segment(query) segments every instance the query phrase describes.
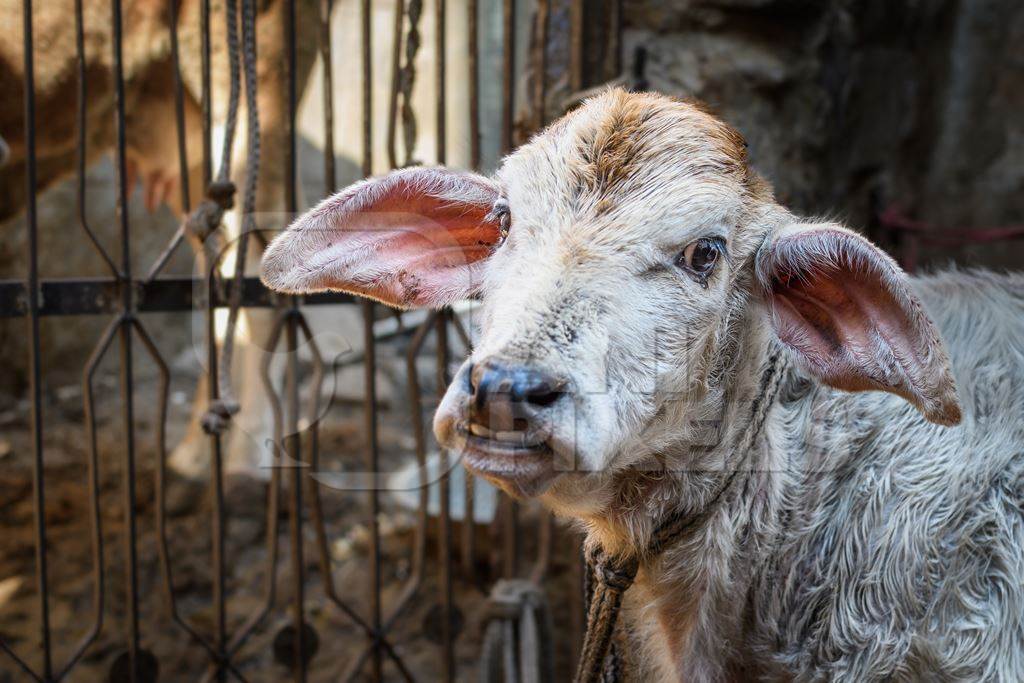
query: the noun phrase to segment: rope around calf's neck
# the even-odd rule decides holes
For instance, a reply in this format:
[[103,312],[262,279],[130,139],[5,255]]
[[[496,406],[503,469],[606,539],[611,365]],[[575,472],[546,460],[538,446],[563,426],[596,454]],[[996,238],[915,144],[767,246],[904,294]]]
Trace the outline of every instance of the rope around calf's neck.
[[[606,671],[606,659],[612,648],[612,638],[624,595],[634,582],[639,569],[640,554],[630,551],[613,555],[606,552],[597,542],[591,546],[586,558],[587,570],[594,579],[587,612],[587,626],[574,683],[607,683],[620,679],[619,665],[614,666],[612,671]],[[649,558],[659,556],[667,546],[689,529],[696,527],[709,519],[735,480],[764,425],[770,408],[777,396],[785,373],[781,350],[776,348],[769,357],[759,385],[759,391],[752,404],[751,417],[747,430],[739,436],[735,450],[740,451],[740,458],[735,467],[707,505],[695,515],[689,510],[677,509],[659,522],[648,543],[644,557]]]

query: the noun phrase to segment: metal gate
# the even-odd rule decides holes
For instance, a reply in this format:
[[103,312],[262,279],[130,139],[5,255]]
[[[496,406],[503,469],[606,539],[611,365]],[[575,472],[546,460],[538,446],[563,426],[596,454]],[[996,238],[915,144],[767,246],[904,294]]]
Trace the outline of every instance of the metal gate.
[[[472,666],[455,655],[462,617],[454,585],[482,585],[474,523],[463,523],[456,533],[448,506],[448,474],[440,479],[439,515],[429,516],[427,495],[421,493],[413,537],[408,546],[410,569],[398,593],[383,595],[379,491],[348,492],[361,506],[368,539],[364,575],[358,584],[336,585],[320,487],[306,472],[318,466],[318,389],[328,369],[317,351],[306,317],[309,307],[327,303],[361,307],[364,326],[364,452],[348,454],[378,471],[377,345],[372,328],[380,307],[337,294],[277,298],[246,273],[243,248],[235,276],[220,276],[211,265],[204,278],[161,277],[163,266],[194,229],[188,218],[145,274],[134,272],[126,180],[125,105],[121,0],[110,0],[119,254],[108,254],[83,218],[73,240],[87,239],[109,271],[108,277],[49,280],[39,278],[36,134],[48,124],[36,117],[32,0],[24,0],[27,280],[0,282],[0,316],[24,318],[27,327],[32,473],[33,518],[38,641],[14,646],[0,633],[0,672],[37,681],[75,680],[84,659],[106,656],[93,651],[109,609],[108,590],[121,593],[125,611],[121,650],[108,656],[107,674],[112,681],[155,681],[167,664],[152,654],[152,644],[168,634],[152,630],[140,614],[140,564],[152,560],[140,544],[136,409],[140,400],[155,401],[158,464],[152,498],[162,608],[192,641],[185,656],[203,658],[207,680],[344,679],[456,680],[473,675]],[[268,482],[262,600],[240,615],[232,600],[232,563],[225,553],[231,513],[226,508],[221,426],[209,424],[210,596],[208,604],[183,606],[175,582],[176,559],[167,519],[166,424],[171,370],[140,317],[141,313],[205,311],[209,420],[230,421],[231,408],[218,369],[224,351],[214,332],[214,310],[269,306],[276,312],[267,349],[283,344],[289,352],[284,387],[274,386],[267,365],[262,376],[275,414],[281,459]],[[573,93],[617,75],[621,60],[621,11],[618,0],[599,2],[540,0],[525,8],[514,0],[466,0],[469,125],[471,166],[480,166],[480,81],[486,78],[501,81],[501,148],[507,152],[527,131],[540,127],[553,109],[548,54],[559,48],[570,56],[563,86]],[[90,455],[82,490],[88,501],[92,539],[91,609],[81,617],[82,638],[70,647],[53,642],[51,572],[61,544],[48,536],[45,434],[40,319],[70,314],[111,317],[82,373],[84,433]],[[117,454],[121,469],[123,585],[107,588],[111,568],[103,530],[97,435],[97,367],[118,348],[123,441]],[[332,137],[331,0],[319,0],[319,36],[296,36],[296,0],[286,0],[283,25],[288,75],[285,210],[293,215],[297,210],[296,113],[296,40],[318,40],[323,65],[323,116],[327,124],[325,175],[329,188],[336,188]],[[549,515],[538,515],[526,545],[518,504],[502,498],[493,528],[492,577],[523,577],[540,584],[549,575],[555,529]],[[429,335],[435,337],[437,384],[443,388],[449,363],[449,333],[467,337],[456,316],[440,311],[409,331],[406,359],[416,459],[423,465],[429,447],[415,362]],[[409,53],[424,6],[421,0],[397,0],[393,58],[387,137],[391,151],[412,76],[398,63],[403,41]],[[204,201],[223,204],[224,178],[215,175],[211,129],[211,2],[201,0]],[[414,605],[437,602],[426,628],[434,641],[436,669],[412,671],[392,634]],[[450,64],[446,64],[445,0],[432,0],[437,56],[430,68],[437,87],[437,163],[445,163],[446,93],[453,88]],[[77,104],[79,201],[85,201],[86,100],[82,0],[75,0],[79,63]],[[316,630],[310,623],[309,554],[319,566],[318,594],[353,629],[344,636]],[[479,19],[488,10],[500,17],[503,39],[500,73],[482,74],[479,59]],[[225,0],[233,59],[242,58],[253,27],[256,0]],[[238,657],[255,633],[275,628],[274,653],[282,665],[271,671],[242,670]],[[175,25],[179,2],[170,0],[168,9],[182,186],[187,184],[178,37]],[[361,0],[360,54],[352,58],[362,71],[364,103],[370,102],[375,64],[371,57],[373,0]],[[139,397],[136,379],[140,353],[149,358],[160,374],[155,396]],[[294,351],[304,338],[314,351],[309,396],[300,397],[300,366]],[[382,124],[363,107],[364,173],[370,174],[374,134]],[[567,653],[580,638],[582,602],[559,607],[572,613],[570,632],[555,639]],[[568,31],[551,28],[551,16],[567,17]],[[369,595],[369,609],[355,609],[351,597]],[[288,566],[279,567],[280,545],[287,545]],[[466,478],[466,501],[472,501],[472,478]],[[311,410],[308,426],[299,429],[304,410]],[[245,69],[235,63],[233,86]],[[567,534],[559,547],[578,543]],[[530,26],[529,35],[516,35],[522,25]],[[571,670],[568,655],[558,670]],[[533,548],[522,562],[524,545]],[[274,625],[286,613],[289,623]]]

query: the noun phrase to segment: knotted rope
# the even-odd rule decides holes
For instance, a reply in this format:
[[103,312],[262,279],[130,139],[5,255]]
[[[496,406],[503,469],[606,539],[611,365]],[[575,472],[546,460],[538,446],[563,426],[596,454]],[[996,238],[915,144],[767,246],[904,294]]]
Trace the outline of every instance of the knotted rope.
[[239,52],[242,52],[242,65],[244,73],[247,116],[246,165],[242,211],[243,224],[236,248],[236,257],[227,324],[218,366],[217,379],[220,397],[212,401],[201,419],[202,429],[209,434],[220,434],[227,428],[233,415],[239,411],[239,405],[232,388],[231,370],[235,336],[241,302],[249,235],[255,228],[253,217],[260,156],[260,132],[257,98],[255,0],[241,0],[241,21],[242,45],[239,51],[236,11],[236,0],[228,0],[225,4],[230,75],[230,93],[222,160],[217,180],[211,183],[207,191],[208,199],[201,203],[194,215],[203,215],[208,229],[207,236],[219,227],[225,211],[233,207],[234,184],[230,182],[231,161],[239,98]]
[[[586,560],[589,577],[590,593],[585,637],[575,678],[575,683],[605,683],[621,680],[621,665],[612,645],[613,634],[624,595],[634,582],[640,565],[641,554],[632,550],[617,555],[608,553],[596,542],[588,543]],[[776,398],[785,376],[780,349],[774,349],[768,359],[762,375],[758,393],[752,403],[751,416],[747,429],[738,437],[734,451],[740,454],[738,462],[708,504],[696,513],[688,509],[677,509],[659,522],[642,555],[644,559],[656,558],[675,540],[688,530],[700,526],[711,517],[737,477],[764,426],[769,410]]]

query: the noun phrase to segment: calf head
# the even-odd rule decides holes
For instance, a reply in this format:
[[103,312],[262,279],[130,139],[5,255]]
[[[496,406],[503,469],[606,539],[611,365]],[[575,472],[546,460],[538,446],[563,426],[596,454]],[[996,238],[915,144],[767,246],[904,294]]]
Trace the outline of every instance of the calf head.
[[774,335],[820,381],[847,390],[883,389],[906,398],[934,422],[949,424],[960,417],[943,347],[895,263],[864,239],[836,225],[800,223],[774,202],[769,187],[749,168],[742,136],[700,107],[657,95],[609,90],[557,122],[505,159],[494,178],[436,168],[412,168],[358,183],[312,209],[272,242],[264,257],[262,276],[268,286],[288,293],[342,289],[400,307],[443,306],[465,298],[479,299],[479,337],[471,356],[456,374],[436,414],[435,431],[441,444],[463,454],[467,467],[519,495],[565,495],[668,452],[685,454],[698,437],[694,426],[723,408],[744,357],[759,356]]

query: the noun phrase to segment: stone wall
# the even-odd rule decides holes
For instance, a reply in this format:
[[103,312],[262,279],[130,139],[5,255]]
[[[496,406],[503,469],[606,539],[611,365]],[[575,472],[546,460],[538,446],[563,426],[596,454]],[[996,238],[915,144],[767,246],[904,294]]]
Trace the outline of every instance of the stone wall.
[[[747,136],[755,165],[775,186],[780,199],[798,211],[836,216],[864,230],[878,208],[895,204],[911,217],[951,229],[1024,223],[1024,3],[1014,0],[832,0],[626,0],[627,56],[640,46],[647,51],[645,75],[651,89],[703,99]],[[924,251],[923,255],[932,265],[949,261],[1012,269],[1024,266],[1024,248],[1020,244]]]

